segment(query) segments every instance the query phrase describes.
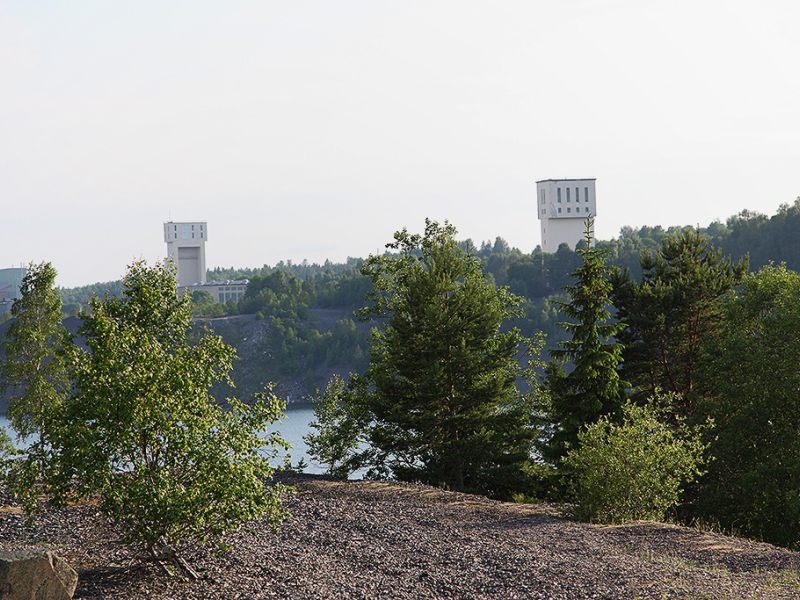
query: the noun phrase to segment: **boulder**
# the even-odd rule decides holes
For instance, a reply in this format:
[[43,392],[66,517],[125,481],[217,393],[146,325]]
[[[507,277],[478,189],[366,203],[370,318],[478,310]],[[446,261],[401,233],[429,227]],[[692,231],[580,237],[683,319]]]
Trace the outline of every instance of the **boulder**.
[[70,600],[75,592],[79,576],[63,559],[49,551],[36,550],[0,551],[0,600]]

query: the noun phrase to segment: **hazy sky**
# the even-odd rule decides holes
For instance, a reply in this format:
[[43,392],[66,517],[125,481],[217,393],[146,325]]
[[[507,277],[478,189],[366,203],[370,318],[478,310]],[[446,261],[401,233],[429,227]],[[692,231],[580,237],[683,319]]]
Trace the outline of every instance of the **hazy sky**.
[[546,178],[597,177],[599,238],[613,237],[622,225],[707,223],[747,208],[769,213],[800,195],[800,2],[704,0],[420,1],[90,1],[0,0],[0,267],[46,258],[55,264],[65,287],[119,277],[135,256],[152,260],[164,256],[163,220],[208,220],[208,266],[258,266],[283,259],[336,260],[375,252],[403,225],[419,231],[426,216],[451,220],[464,236],[477,241],[501,236],[526,251],[540,243],[534,180]]

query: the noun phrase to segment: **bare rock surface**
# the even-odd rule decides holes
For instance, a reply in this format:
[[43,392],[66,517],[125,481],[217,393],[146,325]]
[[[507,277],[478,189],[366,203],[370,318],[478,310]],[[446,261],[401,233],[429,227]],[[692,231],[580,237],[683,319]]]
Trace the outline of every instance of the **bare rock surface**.
[[78,581],[78,575],[64,559],[48,551],[32,549],[19,549],[10,551],[0,550],[0,600],[68,600],[73,597]]
[[75,598],[167,599],[356,598],[771,598],[800,598],[800,554],[765,544],[661,523],[639,523],[622,526],[597,526],[560,519],[557,507],[503,503],[476,496],[446,492],[425,486],[378,482],[339,482],[299,475],[286,480],[298,490],[286,500],[292,516],[276,534],[263,522],[251,522],[226,539],[231,549],[219,555],[208,549],[187,551],[186,558],[201,575],[201,580],[192,584],[165,577],[155,566],[144,564],[119,541],[119,533],[97,516],[93,507],[85,505],[48,512],[30,527],[11,504],[0,509],[0,550],[35,546],[55,549],[79,569],[80,581]]

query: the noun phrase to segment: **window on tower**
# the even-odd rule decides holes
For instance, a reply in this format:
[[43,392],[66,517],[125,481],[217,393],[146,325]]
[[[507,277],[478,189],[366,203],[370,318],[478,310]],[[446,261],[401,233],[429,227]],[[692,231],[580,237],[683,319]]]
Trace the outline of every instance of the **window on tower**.
[[561,203],[562,200],[561,195],[561,189],[559,186],[557,189],[557,202],[560,203]]
[[569,204],[570,200],[570,188],[566,188],[566,200]]
[[584,194],[585,202],[588,203],[589,201],[589,192],[588,187],[585,187],[584,190]]
[[567,213],[571,213],[571,208],[569,207],[567,207]]

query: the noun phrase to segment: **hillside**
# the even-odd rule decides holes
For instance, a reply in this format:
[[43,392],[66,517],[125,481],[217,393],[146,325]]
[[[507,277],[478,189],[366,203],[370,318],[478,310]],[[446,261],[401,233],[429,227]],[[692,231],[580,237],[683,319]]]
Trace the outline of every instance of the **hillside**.
[[[359,366],[352,361],[338,360],[305,364],[296,374],[282,374],[270,368],[277,362],[271,359],[268,339],[271,325],[268,320],[258,318],[254,315],[235,315],[225,317],[196,319],[197,333],[205,328],[219,335],[237,350],[238,359],[234,364],[232,377],[236,386],[234,390],[226,385],[220,385],[214,391],[219,399],[234,395],[246,399],[270,382],[274,382],[278,394],[292,404],[307,402],[308,396],[318,388],[324,388],[326,382],[335,374],[346,375]],[[310,309],[307,319],[309,324],[323,333],[333,330],[337,322],[351,317],[350,311],[343,309]],[[71,333],[76,333],[80,323],[78,317],[68,317],[64,324]],[[6,413],[8,393],[0,398],[0,415]],[[0,323],[0,340],[2,340],[11,322]],[[359,328],[364,331],[368,329],[367,325],[359,324]],[[0,343],[0,359],[2,359],[2,347]]]
[[[239,397],[246,398],[269,381],[275,382],[279,393],[293,403],[308,401],[308,396],[324,386],[331,375],[364,370],[369,352],[369,325],[356,321],[352,312],[364,306],[371,283],[358,271],[363,261],[354,257],[343,263],[306,264],[281,263],[254,269],[216,269],[208,272],[210,280],[249,278],[251,282],[245,297],[239,303],[195,305],[198,322],[209,326],[237,349],[240,358],[233,369]],[[463,241],[461,246],[482,261],[486,274],[524,299],[524,316],[512,323],[529,336],[540,330],[546,334],[548,351],[565,337],[557,302],[581,259],[564,245],[553,254],[543,254],[539,248],[528,254],[510,246],[499,236],[493,243],[485,242],[478,247],[470,240]],[[800,198],[792,204],[782,205],[772,217],[744,211],[728,219],[726,223],[714,222],[701,230],[720,251],[736,259],[749,255],[751,271],[771,262],[785,262],[790,269],[800,270]],[[640,275],[639,253],[655,250],[668,234],[680,228],[653,227],[623,228],[618,238],[597,243],[606,250],[610,265],[631,271],[635,279]],[[73,313],[86,308],[91,295],[120,294],[121,282],[115,281],[61,290],[65,311]],[[222,386],[217,391],[222,397],[235,392]],[[0,324],[0,340],[8,326],[8,322]],[[70,318],[67,325],[74,330],[78,320]],[[0,413],[6,409],[0,398]]]
[[800,594],[800,554],[765,544],[661,523],[637,523],[624,526],[598,526],[564,520],[554,506],[513,504],[421,486],[381,482],[336,482],[320,478],[291,476],[288,480],[298,491],[287,501],[292,515],[277,534],[255,521],[227,539],[231,550],[218,558],[209,551],[190,552],[188,557],[203,578],[194,585],[167,579],[153,568],[139,565],[111,527],[97,524],[94,508],[83,506],[48,512],[29,529],[13,506],[0,507],[0,548],[9,549],[32,545],[49,547],[66,556],[81,572],[76,598],[160,599],[239,598],[616,598],[797,598]]
[[[272,368],[276,362],[272,359],[270,346],[268,342],[271,325],[268,320],[258,318],[254,315],[235,315],[226,317],[197,319],[197,328],[207,328],[220,336],[237,350],[238,359],[235,363],[232,375],[236,388],[232,389],[227,386],[221,386],[216,390],[218,399],[235,393],[243,398],[247,398],[271,382],[275,383],[277,393],[291,404],[307,402],[310,395],[318,388],[323,388],[328,380],[335,374],[345,376],[358,366],[345,355],[333,361],[309,361],[293,373],[279,373]],[[351,311],[344,309],[309,309],[307,321],[314,329],[323,333],[332,331],[337,322],[351,318]],[[361,330],[366,330],[367,326],[359,323]]]

